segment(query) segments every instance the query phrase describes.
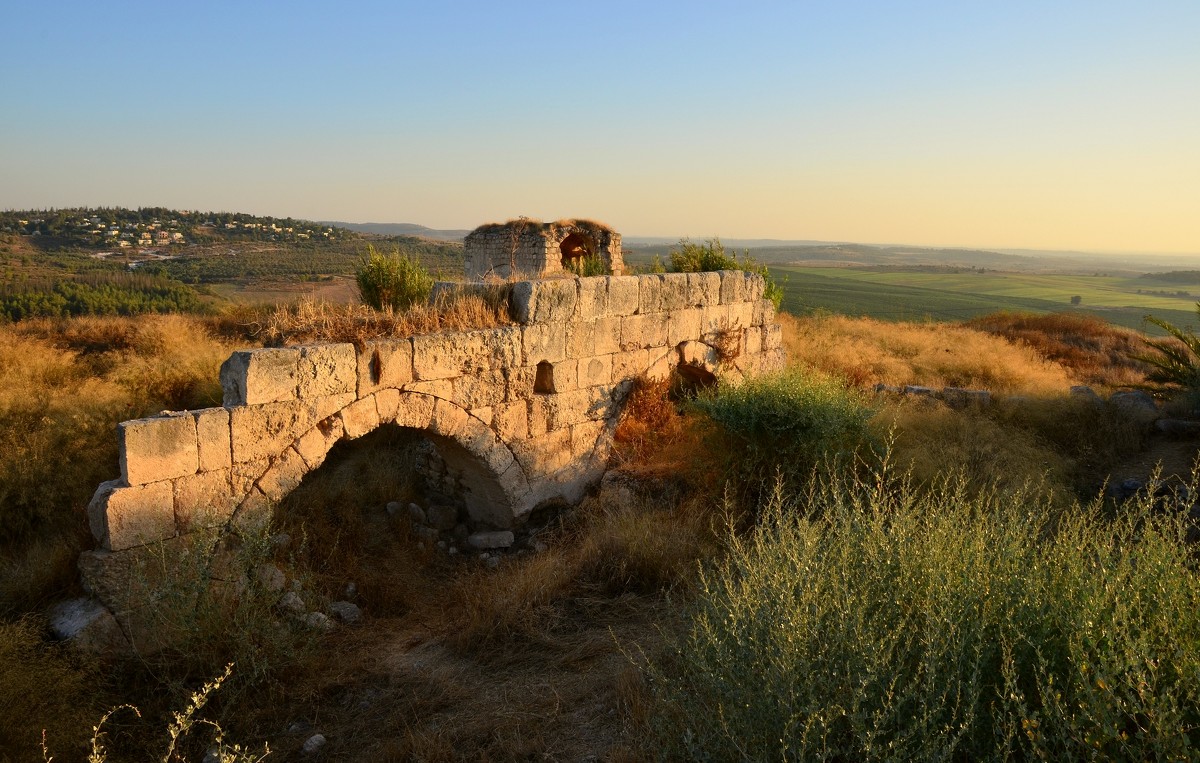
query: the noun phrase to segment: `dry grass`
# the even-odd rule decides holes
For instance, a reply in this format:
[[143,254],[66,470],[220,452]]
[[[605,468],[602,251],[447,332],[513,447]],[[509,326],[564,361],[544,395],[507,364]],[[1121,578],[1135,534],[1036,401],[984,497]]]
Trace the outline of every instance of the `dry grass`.
[[870,319],[839,316],[820,316],[800,318],[781,313],[779,320],[784,330],[784,345],[791,362],[836,375],[861,388],[869,388],[878,383],[893,385],[918,384],[936,387],[946,386],[987,389],[997,393],[1042,394],[1064,394],[1079,378],[1058,364],[1048,361],[1032,348],[970,328],[946,324],[888,323]]
[[1112,325],[1094,316],[1061,313],[1040,315],[1013,313],[997,313],[972,320],[966,325],[1032,348],[1041,356],[1068,369],[1083,383],[1107,389],[1145,385],[1148,366],[1132,358],[1137,355],[1151,354],[1144,335],[1132,330]]
[[370,339],[382,337],[404,337],[441,331],[458,331],[509,325],[513,323],[509,311],[508,290],[503,284],[449,294],[439,298],[432,304],[417,304],[404,311],[378,310],[359,304],[341,305],[324,302],[305,301],[281,307],[256,316],[247,316],[253,321],[240,330],[249,333],[266,346],[282,346],[324,341],[361,343]]

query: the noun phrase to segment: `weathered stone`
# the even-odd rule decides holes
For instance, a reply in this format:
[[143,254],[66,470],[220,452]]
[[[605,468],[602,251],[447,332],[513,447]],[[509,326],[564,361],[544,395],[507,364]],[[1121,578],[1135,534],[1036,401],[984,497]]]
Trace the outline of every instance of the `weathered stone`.
[[608,287],[608,316],[625,316],[634,314],[639,310],[640,294],[640,277],[634,276],[610,277]]
[[532,366],[543,361],[553,362],[560,361],[566,358],[567,352],[569,325],[564,323],[532,325],[523,328],[523,365]]
[[88,507],[89,522],[94,536],[101,547],[107,550],[117,551],[172,537],[176,534],[172,481],[167,480],[144,485],[120,487],[118,481],[110,481],[101,485]]
[[356,605],[348,601],[336,601],[329,604],[329,609],[332,615],[339,621],[345,624],[354,624],[361,620],[362,614],[361,609]]
[[765,279],[760,273],[747,273],[745,277],[745,289],[742,300],[753,303],[763,299],[765,291]]
[[109,656],[127,653],[131,647],[112,612],[96,599],[89,597],[80,597],[56,604],[49,612],[50,631],[56,639],[67,641],[74,647],[86,653]]
[[[325,746],[327,741],[325,736],[319,733],[313,735],[306,740],[301,748],[302,754],[306,756],[315,756]],[[327,630],[324,623],[317,621],[316,623],[310,622],[310,626]],[[322,614],[320,618],[325,618]],[[318,615],[321,613],[312,613]]]
[[720,302],[723,305],[742,303],[746,300],[746,274],[739,270],[725,270],[720,272],[721,281]]
[[1093,391],[1091,387],[1084,385],[1073,385],[1070,389],[1070,396],[1080,398],[1099,403],[1101,400],[1097,394]]
[[721,300],[721,274],[717,272],[687,273],[688,290],[686,303],[690,307],[702,307],[720,304]]
[[[422,507],[415,503],[409,503],[407,509],[407,514],[411,522],[418,524],[425,524],[426,520],[426,515]],[[388,513],[391,514],[397,513],[399,509],[399,504],[395,503],[397,507],[396,511],[392,511],[392,503],[388,503]]]
[[196,473],[199,467],[199,458],[196,420],[189,412],[121,422],[118,426],[120,472],[128,485],[139,485]]
[[292,443],[299,434],[306,432],[325,416],[317,416],[316,404],[296,401],[237,407],[230,410],[233,460],[235,464],[271,458]]
[[191,412],[195,419],[197,432],[199,471],[204,472],[230,468],[232,464],[231,455],[231,440],[229,411],[224,408],[210,408]]
[[256,566],[254,570],[254,581],[260,590],[272,593],[281,593],[284,589],[286,581],[286,577],[283,571],[273,564],[265,563]]
[[613,371],[613,379],[635,378],[643,374],[650,364],[651,357],[649,351],[644,349],[627,352],[623,352],[612,355]]
[[436,399],[428,395],[405,392],[401,394],[395,421],[396,425],[417,429],[424,429],[429,426],[432,416]]
[[661,312],[671,312],[682,309],[688,306],[690,292],[688,274],[684,273],[669,273],[661,275],[661,287],[658,295],[657,310]]
[[596,385],[609,384],[612,380],[612,356],[605,355],[588,358],[583,358],[578,361],[577,368],[578,386],[582,388]]
[[1156,403],[1151,395],[1141,390],[1113,392],[1108,401],[1128,418],[1142,422],[1151,422],[1158,418],[1160,414]]
[[357,401],[348,406],[341,411],[340,416],[344,430],[344,437],[351,439],[356,439],[374,430],[379,426],[380,420],[374,396],[372,395]]
[[525,281],[514,284],[512,295],[512,306],[514,317],[517,321],[523,324],[558,322],[570,320],[574,315],[577,299],[576,279],[555,279],[553,280]]
[[766,299],[761,299],[753,303],[752,320],[752,325],[757,326],[764,326],[774,323],[776,310],[773,301]]
[[199,527],[207,527],[220,525],[227,521],[236,507],[232,492],[230,468],[217,471],[205,472],[173,480],[175,522],[179,533],[185,533]]
[[519,401],[498,406],[493,409],[492,428],[503,441],[512,441],[525,439],[528,435],[529,410],[527,401]]
[[297,591],[288,591],[281,596],[275,605],[282,611],[294,614],[302,614],[306,612],[307,606]]
[[743,352],[749,355],[756,355],[761,352],[762,346],[762,331],[760,326],[753,326],[744,330],[742,344]]
[[296,400],[299,383],[300,349],[294,348],[263,348],[234,352],[220,367],[220,380],[224,394],[223,406],[230,407]]
[[463,332],[422,335],[413,338],[413,353],[414,379],[420,381],[453,378],[490,369],[501,369],[518,364],[521,353],[521,327],[504,327]]
[[701,336],[701,329],[703,313],[702,309],[696,308],[689,308],[672,312],[668,317],[667,345],[676,346],[683,342],[693,340]]
[[297,365],[297,398],[307,399],[319,396],[350,394],[357,394],[357,362],[354,346],[346,343],[309,345],[300,347],[300,358]]
[[489,531],[472,533],[467,539],[468,545],[477,550],[503,549],[511,547],[515,539],[513,532],[506,530],[500,531]]
[[606,315],[608,308],[608,287],[609,277],[590,277],[578,279],[578,293],[575,317],[576,322],[592,320]]
[[277,503],[298,486],[309,469],[300,455],[294,448],[288,447],[272,463],[270,467],[257,482],[258,487],[270,502]]
[[411,339],[381,339],[366,342],[357,352],[356,358],[357,374],[357,396],[362,397],[385,388],[399,388],[413,380],[413,348]]
[[984,408],[991,404],[991,393],[986,390],[975,390],[950,387],[945,387],[941,393],[941,398],[950,408],[961,409],[972,407]]
[[604,355],[620,352],[621,332],[621,317],[615,316],[599,319],[592,325],[592,351],[586,354]]
[[770,324],[763,327],[763,338],[762,347],[764,352],[781,349],[782,347],[782,328],[777,324]]
[[621,350],[626,352],[641,349],[666,346],[668,338],[668,317],[664,314],[651,314],[630,316],[623,319],[621,330]]
[[341,417],[332,417],[321,421],[315,426],[296,440],[293,446],[305,462],[310,470],[318,468],[324,461],[329,451],[341,437],[344,431],[343,423]]

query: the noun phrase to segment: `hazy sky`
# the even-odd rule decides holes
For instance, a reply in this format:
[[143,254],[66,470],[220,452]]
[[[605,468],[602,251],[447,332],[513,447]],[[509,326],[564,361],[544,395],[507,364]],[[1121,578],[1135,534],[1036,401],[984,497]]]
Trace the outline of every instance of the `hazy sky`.
[[973,2],[606,2],[156,3],[0,0],[0,209],[84,205],[176,207],[355,221],[411,222],[456,229],[517,216],[601,218],[628,235],[763,237],[948,245],[1200,253],[1200,2]]

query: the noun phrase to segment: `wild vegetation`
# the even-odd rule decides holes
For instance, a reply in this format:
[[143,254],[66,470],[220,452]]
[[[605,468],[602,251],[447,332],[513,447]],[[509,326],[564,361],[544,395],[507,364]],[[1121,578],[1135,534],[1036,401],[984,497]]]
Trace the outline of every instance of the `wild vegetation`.
[[[420,548],[406,517],[383,507],[420,499],[413,469],[418,435],[386,428],[336,451],[277,508],[273,526],[223,540],[219,556],[245,588],[199,585],[216,539],[198,534],[152,568],[177,570],[157,610],[175,646],[138,660],[98,663],[43,639],[45,607],[77,592],[75,558],[91,544],[84,509],[96,484],[117,474],[115,422],[165,409],[198,408],[218,402],[217,367],[233,347],[501,324],[509,320],[502,287],[455,293],[404,311],[310,303],[278,308],[236,308],[216,315],[33,319],[0,327],[0,512],[0,715],[0,760],[40,760],[43,727],[52,755],[82,757],[105,709],[129,703],[142,709],[109,717],[103,743],[111,758],[157,755],[174,713],[233,662],[232,672],[194,716],[219,723],[229,739],[288,758],[318,729],[332,758],[444,760],[597,757],[618,760],[799,758],[881,759],[1018,757],[1188,758],[1194,748],[1197,604],[1188,519],[1163,504],[1097,502],[1105,477],[1147,445],[1146,428],[1111,405],[1068,397],[1071,384],[1090,383],[1102,392],[1147,382],[1148,366],[1122,358],[1143,340],[1086,318],[1004,315],[960,326],[892,323],[827,315],[781,316],[792,367],[782,375],[709,391],[644,381],[629,396],[605,490],[574,509],[534,518],[522,548],[493,568],[474,557]],[[364,622],[325,633],[287,615],[267,566],[313,609],[350,595],[365,612]],[[995,404],[958,411],[928,400],[873,394],[876,383],[989,388]],[[180,755],[201,757],[212,737],[183,737]]]

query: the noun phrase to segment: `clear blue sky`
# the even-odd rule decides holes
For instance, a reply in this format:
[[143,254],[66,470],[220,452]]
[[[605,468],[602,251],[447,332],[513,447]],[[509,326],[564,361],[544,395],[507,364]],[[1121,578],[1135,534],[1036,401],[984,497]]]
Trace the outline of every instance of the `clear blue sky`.
[[1200,252],[1200,2],[845,2],[247,3],[3,2],[0,53],[0,208],[85,205],[166,206],[355,221],[416,222],[435,227],[467,227],[515,215],[599,217],[627,234],[799,238],[950,245]]

